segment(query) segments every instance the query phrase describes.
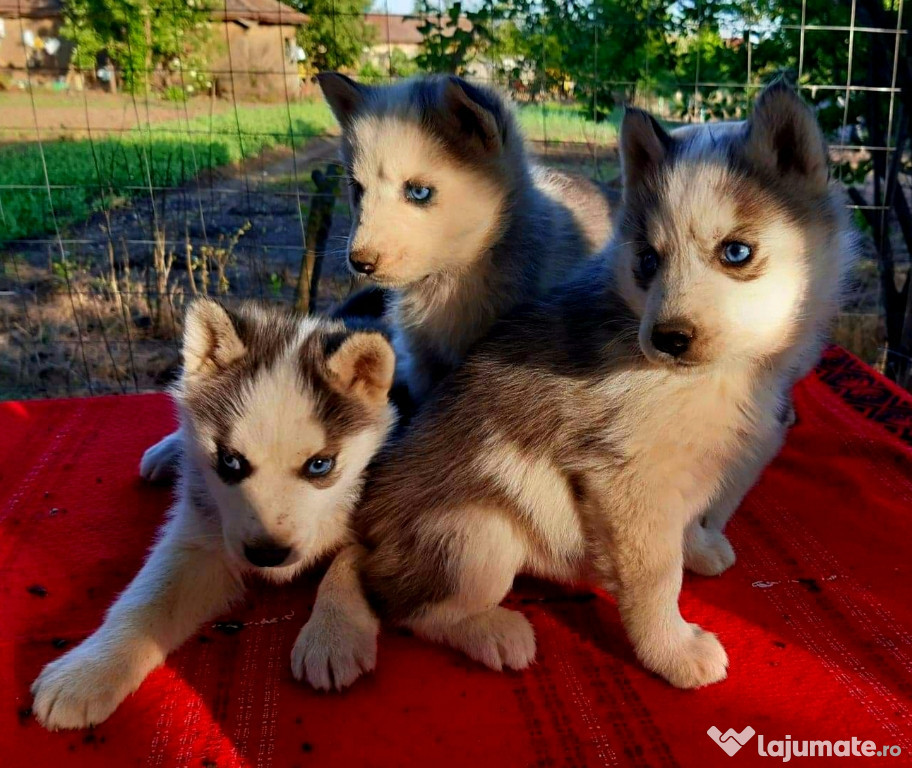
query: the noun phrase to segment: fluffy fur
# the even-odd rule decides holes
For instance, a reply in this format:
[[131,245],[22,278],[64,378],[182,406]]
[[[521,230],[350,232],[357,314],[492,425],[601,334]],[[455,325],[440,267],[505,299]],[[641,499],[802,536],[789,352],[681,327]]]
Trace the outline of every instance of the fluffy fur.
[[[460,364],[469,348],[488,331],[494,321],[519,304],[566,280],[575,267],[608,242],[612,216],[605,196],[588,180],[532,167],[526,155],[523,140],[508,107],[496,93],[454,77],[423,77],[380,88],[361,85],[337,73],[318,75],[323,92],[343,129],[342,158],[350,179],[353,225],[349,240],[350,263],[369,263],[374,270],[364,278],[393,292],[388,318],[395,331],[400,368],[414,398],[421,400],[439,379]],[[422,206],[408,200],[403,190],[409,182],[432,189],[430,201]]]
[[[412,400],[422,400],[435,383],[460,364],[470,347],[485,335],[495,321],[520,304],[567,280],[576,267],[605,246],[611,234],[612,211],[605,194],[588,179],[532,166],[526,155],[523,139],[510,110],[498,94],[455,77],[421,77],[388,86],[365,86],[337,73],[321,73],[317,80],[342,129],[342,158],[349,180],[352,226],[348,243],[349,263],[369,263],[374,271],[368,276],[352,270],[366,282],[389,292],[385,318],[393,332],[399,370],[396,375]],[[140,475],[151,481],[167,481],[179,459],[180,438],[170,435],[147,451],[141,462]],[[403,191],[407,182],[431,187],[433,196],[425,206],[408,201]]]
[[[728,656],[715,636],[681,617],[678,606],[684,557],[718,570],[731,549],[717,525],[699,525],[706,508],[724,518],[726,499],[742,493],[780,444],[791,385],[816,359],[853,251],[842,200],[827,183],[826,148],[812,113],[790,89],[778,84],[762,93],[747,124],[669,137],[646,113],[629,110],[621,131],[626,205],[612,257],[594,265],[580,280],[512,315],[440,386],[400,442],[383,450],[354,517],[364,551],[350,550],[338,575],[334,564],[321,586],[305,656],[308,680],[325,688],[326,669],[351,655],[338,642],[370,624],[367,603],[354,596],[353,558],[360,562],[362,592],[380,616],[448,645],[495,669],[525,667],[535,656],[534,634],[526,618],[499,605],[518,573],[598,584],[614,592],[624,627],[642,664],[677,687],[696,688],[726,677]],[[731,243],[749,244],[753,256],[738,266],[722,258]],[[669,354],[660,334],[686,329],[687,349]]]
[[[101,627],[86,641],[46,667],[32,686],[35,715],[49,729],[85,727],[105,720],[131,691],[203,622],[216,615],[242,594],[245,579],[256,575],[276,582],[286,581],[350,540],[349,518],[360,493],[364,470],[387,436],[395,417],[387,398],[394,372],[394,353],[388,340],[380,332],[348,330],[342,322],[303,318],[250,305],[231,312],[207,299],[191,305],[185,323],[182,376],[173,393],[180,409],[181,430],[169,439],[181,442],[183,457],[177,501],[143,568],[110,609]],[[329,473],[314,474],[309,468],[314,457],[333,460]]]

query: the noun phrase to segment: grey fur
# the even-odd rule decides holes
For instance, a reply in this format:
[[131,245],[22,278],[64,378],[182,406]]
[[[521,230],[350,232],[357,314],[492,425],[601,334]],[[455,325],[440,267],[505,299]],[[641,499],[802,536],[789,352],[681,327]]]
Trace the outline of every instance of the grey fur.
[[[490,205],[498,208],[498,218],[491,237],[459,271],[449,269],[443,253],[437,265],[418,282],[396,285],[389,317],[399,341],[397,348],[411,359],[405,373],[414,395],[421,399],[439,379],[459,365],[467,352],[499,318],[519,304],[541,295],[570,277],[583,261],[603,248],[611,233],[612,209],[602,191],[588,179],[535,167],[528,159],[524,142],[511,110],[496,92],[452,77],[422,77],[389,86],[371,87],[358,85],[337,75],[323,74],[319,81],[343,128],[343,161],[351,174],[361,151],[361,137],[366,121],[394,120],[413,124],[442,145],[454,165],[480,173],[500,191]],[[357,196],[353,196],[354,222],[350,242],[356,241],[359,226],[363,226]],[[488,143],[477,138],[485,127],[496,138]],[[453,109],[468,111],[468,119],[453,120]],[[416,234],[403,231],[403,238]]]

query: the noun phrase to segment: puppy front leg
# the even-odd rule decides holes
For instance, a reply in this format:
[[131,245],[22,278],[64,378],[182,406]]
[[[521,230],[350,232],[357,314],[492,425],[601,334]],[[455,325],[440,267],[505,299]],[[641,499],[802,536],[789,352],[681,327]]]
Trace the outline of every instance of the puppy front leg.
[[340,551],[331,564],[319,587],[312,615],[300,632],[292,651],[291,659],[293,676],[300,681],[305,678],[315,688],[324,690],[341,689],[351,684],[364,673],[373,671],[376,665],[377,641],[380,625],[363,594],[358,569],[359,559],[365,554],[362,546],[353,544]]
[[728,661],[725,651],[716,636],[686,622],[681,615],[678,603],[682,581],[682,525],[667,516],[644,513],[632,517],[614,532],[618,591],[618,604],[623,623],[639,659],[646,667],[679,688],[697,688],[726,678]]
[[706,576],[715,576],[722,573],[734,564],[736,555],[723,530],[764,470],[778,454],[784,443],[788,428],[784,421],[776,420],[765,433],[757,436],[751,450],[744,452],[729,470],[717,497],[704,514],[689,523],[684,535],[684,565],[689,571]]
[[32,686],[33,709],[39,721],[48,729],[83,728],[104,721],[130,693],[135,690],[149,673],[206,620],[222,611],[241,593],[242,585],[218,550],[204,548],[179,531],[180,521],[174,518],[167,526],[138,574],[109,610],[101,627],[81,644],[45,667]]
[[140,477],[151,483],[166,483],[174,481],[183,447],[183,436],[180,428],[144,451],[140,464]]

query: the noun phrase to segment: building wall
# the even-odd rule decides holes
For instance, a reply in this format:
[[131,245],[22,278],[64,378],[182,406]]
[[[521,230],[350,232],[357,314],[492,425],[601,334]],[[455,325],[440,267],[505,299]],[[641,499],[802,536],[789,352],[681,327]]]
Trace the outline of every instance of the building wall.
[[[216,51],[212,64],[217,93],[230,97],[233,93],[239,98],[283,99],[300,97],[300,84],[297,62],[292,59],[288,51],[295,46],[296,28],[289,25],[260,25],[254,22],[247,26],[234,22],[214,23],[213,37]],[[27,29],[40,38],[59,37],[60,19],[3,19],[4,34],[0,41],[0,76],[9,86],[27,79],[26,64],[28,60],[32,80],[43,80],[64,77],[67,73],[72,46],[64,41],[54,56],[27,49],[22,43],[22,34]]]
[[289,51],[295,47],[296,28],[288,25],[264,25],[254,24],[247,26],[232,22],[225,22],[215,32],[216,45],[219,52],[213,62],[214,79],[218,95],[240,98],[284,99],[287,93],[288,98],[298,98],[300,94],[300,81],[297,62],[292,59]]
[[389,44],[383,40],[370,46],[367,52],[369,57],[375,60],[388,59],[390,49],[395,49],[403,52],[410,59],[416,57],[421,51],[421,45],[408,43],[395,43]]
[[60,20],[52,18],[46,19],[13,19],[5,18],[3,22],[3,35],[0,39],[0,72],[6,78],[13,80],[26,80],[26,62],[31,67],[31,76],[37,79],[52,78],[65,75],[70,57],[72,46],[64,41],[54,56],[50,56],[41,51],[25,48],[22,38],[23,32],[29,30],[38,38],[45,39],[54,37],[59,39]]

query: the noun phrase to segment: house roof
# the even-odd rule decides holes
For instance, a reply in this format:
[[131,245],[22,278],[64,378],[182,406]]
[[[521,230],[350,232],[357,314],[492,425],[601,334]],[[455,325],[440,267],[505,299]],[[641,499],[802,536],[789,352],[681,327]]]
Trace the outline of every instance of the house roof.
[[212,0],[212,17],[217,20],[236,21],[255,21],[261,24],[279,24],[297,26],[307,23],[307,16],[279,0]]
[[[365,21],[377,30],[375,44],[406,45],[418,45],[424,40],[418,28],[423,24],[422,20],[413,16],[380,14],[365,14]],[[464,15],[459,18],[459,28],[467,30],[471,29],[471,23]],[[436,23],[436,16],[432,14],[428,17],[432,23]]]
[[[279,0],[212,0],[212,19],[222,21],[250,21],[262,24],[283,24],[298,26],[306,23],[307,16]],[[0,18],[51,18],[61,15],[62,0],[0,0]]]
[[0,0],[0,18],[51,18],[59,16],[61,12],[61,0]]

